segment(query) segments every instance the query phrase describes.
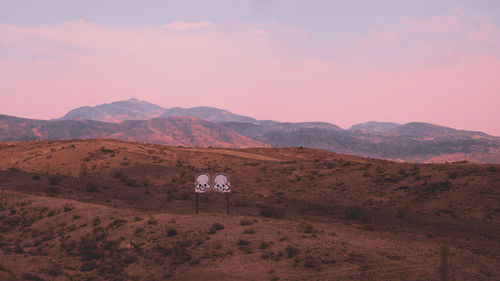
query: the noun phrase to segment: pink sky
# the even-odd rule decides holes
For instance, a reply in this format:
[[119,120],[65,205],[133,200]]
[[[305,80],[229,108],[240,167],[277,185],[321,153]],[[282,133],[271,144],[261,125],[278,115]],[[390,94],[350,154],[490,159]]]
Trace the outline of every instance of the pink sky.
[[170,21],[156,25],[121,25],[101,24],[80,20],[50,24],[0,24],[0,114],[45,119],[60,117],[73,108],[84,105],[93,105],[136,97],[165,107],[213,106],[256,118],[283,121],[325,121],[347,128],[354,124],[369,121],[389,121],[401,123],[420,121],[448,126],[459,129],[476,130],[500,136],[500,56],[499,31],[488,16],[456,10],[446,15],[421,18],[402,16],[377,30],[346,32],[320,39],[308,29],[298,24],[285,24],[274,21],[236,21],[220,23],[205,20],[193,21]]

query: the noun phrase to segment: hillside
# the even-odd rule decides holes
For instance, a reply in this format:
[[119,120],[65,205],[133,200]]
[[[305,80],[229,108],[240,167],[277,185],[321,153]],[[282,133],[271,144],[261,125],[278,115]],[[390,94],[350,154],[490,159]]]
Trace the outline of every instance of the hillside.
[[190,108],[184,108],[176,107],[168,109],[145,101],[141,101],[135,98],[130,98],[132,99],[93,106],[83,106],[72,110],[57,120],[69,120],[82,119],[115,123],[120,123],[129,120],[146,120],[166,116],[181,116],[194,117],[205,120],[215,122],[223,122],[227,121],[242,122],[252,122],[257,120],[250,117],[243,116],[232,113],[226,110],[210,107],[203,106]]
[[[408,164],[336,154],[327,151],[303,148],[250,148],[246,149],[184,148],[109,140],[73,140],[65,141],[0,142],[0,215],[2,230],[0,237],[0,275],[10,280],[84,280],[88,279],[139,280],[165,279],[182,280],[353,280],[439,280],[440,247],[448,245],[449,280],[498,280],[500,264],[497,255],[500,250],[500,191],[500,165],[483,165],[466,163],[436,164]],[[194,215],[193,180],[199,172],[215,173],[224,172],[231,180],[230,215],[225,214],[225,200],[221,194],[209,193],[200,195],[200,215]]]
[[[500,163],[500,138],[480,132],[460,130],[427,123],[415,122],[400,124],[389,122],[370,122],[354,125],[347,130],[326,122],[279,122],[271,120],[257,120],[251,117],[235,114],[227,110],[203,106],[188,108],[175,107],[168,109],[147,102],[133,99],[90,107],[82,107],[71,111],[61,119],[65,120],[74,119],[82,119],[120,123],[127,120],[146,120],[162,116],[185,116],[198,118],[217,124],[259,143],[274,147],[305,147],[323,149],[338,153],[344,153],[366,157],[379,158],[404,162],[415,162],[426,163],[465,160],[478,163]],[[136,135],[128,136],[129,132],[125,131],[115,137],[120,139],[168,144],[173,142],[159,142],[156,137],[138,139]],[[233,144],[222,145],[228,147],[249,147],[255,144]],[[25,140],[30,138],[14,138],[14,136],[3,140]],[[163,138],[168,137],[168,132],[162,132]],[[77,125],[73,130],[81,130]]]
[[109,138],[134,141],[164,144],[174,146],[206,147],[210,146],[219,147],[263,147],[267,145],[238,134],[233,131],[214,123],[192,117],[162,117],[146,120],[130,120],[119,123],[111,123],[89,120],[53,120],[49,121],[28,119],[0,115],[0,141],[19,140],[49,139],[54,140],[100,138]]

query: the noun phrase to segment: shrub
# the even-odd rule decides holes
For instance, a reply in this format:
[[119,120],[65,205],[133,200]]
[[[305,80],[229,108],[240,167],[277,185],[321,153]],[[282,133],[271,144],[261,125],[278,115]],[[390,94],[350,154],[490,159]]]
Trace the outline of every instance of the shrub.
[[300,249],[296,247],[292,246],[290,246],[290,245],[286,247],[286,250],[285,248],[288,258],[291,258],[300,253]]
[[176,236],[177,234],[177,230],[175,229],[168,229],[167,232],[167,236],[169,237]]
[[252,221],[248,219],[244,219],[240,221],[240,225],[243,226],[253,225],[254,224],[253,221]]
[[306,257],[304,265],[307,268],[315,268],[317,266],[317,262],[313,257],[307,256],[309,257]]
[[211,227],[215,229],[216,230],[220,230],[224,229],[224,227],[221,223],[215,222],[217,223],[213,223]]
[[56,210],[52,210],[48,212],[48,217],[51,217],[55,215],[56,214]]
[[138,227],[134,232],[135,235],[138,235],[142,233],[143,231],[144,233],[144,228],[142,227]]
[[115,219],[112,224],[114,226],[118,227],[126,223],[128,221],[121,219]]
[[268,248],[271,244],[268,242],[263,242],[265,241],[261,242],[260,247],[260,249],[264,249]]
[[58,174],[54,175],[50,175],[48,178],[48,180],[51,185],[55,185],[59,184],[62,180],[61,176]]
[[122,176],[123,170],[121,169],[115,169],[113,172],[114,179],[115,178],[120,178]]
[[273,217],[274,215],[274,209],[273,207],[268,205],[261,206],[259,214],[264,217]]
[[248,228],[250,229],[247,229],[242,233],[247,234],[254,234],[255,232],[256,231],[252,228]]
[[92,183],[88,183],[86,186],[86,191],[89,192],[97,192],[98,190],[97,185]]
[[306,225],[305,226],[304,233],[309,233],[307,234],[314,233],[318,232],[319,231],[315,230],[313,226],[309,224],[308,224]]
[[33,180],[40,180],[41,179],[40,176],[35,174],[34,176],[33,174]]
[[241,239],[239,239],[237,243],[238,246],[245,246],[250,244],[251,242],[247,240]]
[[29,273],[23,273],[21,276],[21,278],[25,280],[39,281],[43,281],[46,279],[44,279],[39,276],[35,274]]
[[48,187],[45,191],[47,195],[48,196],[53,197],[57,196],[58,193],[59,195],[59,191],[58,188],[54,187]]
[[362,208],[357,206],[351,206],[347,208],[345,214],[345,219],[348,220],[359,220],[364,223],[371,221],[371,219],[364,214]]

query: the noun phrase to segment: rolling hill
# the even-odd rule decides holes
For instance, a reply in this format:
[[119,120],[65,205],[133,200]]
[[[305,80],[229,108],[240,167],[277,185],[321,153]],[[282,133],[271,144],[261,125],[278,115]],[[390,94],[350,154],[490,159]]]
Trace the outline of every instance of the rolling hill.
[[500,138],[480,132],[459,130],[421,122],[402,124],[387,122],[369,122],[352,126],[348,131],[327,122],[279,122],[271,120],[257,120],[253,118],[232,113],[226,110],[211,107],[175,108],[169,109],[135,99],[88,107],[82,107],[72,110],[60,119],[47,121],[25,119],[21,122],[13,117],[0,116],[0,139],[9,140],[90,138],[112,138],[175,145],[196,146],[251,147],[249,146],[296,147],[302,146],[367,157],[388,159],[397,161],[424,162],[468,161],[482,163],[500,163]]
[[162,117],[146,120],[128,120],[121,123],[110,123],[83,119],[71,120],[53,120],[49,121],[26,119],[0,115],[0,141],[19,140],[50,139],[55,140],[101,138],[107,138],[164,144],[176,146],[206,147],[210,146],[221,147],[262,147],[267,145],[238,134],[233,131],[214,123],[192,117]]
[[[442,164],[408,164],[336,154],[322,150],[303,148],[185,148],[113,140],[94,139],[90,140],[0,142],[0,212],[0,280],[309,280],[440,280],[442,246],[447,246],[448,274],[450,280],[498,280],[500,276],[498,254],[500,247],[499,165],[462,163]],[[230,213],[226,214],[226,197],[213,191],[199,195],[200,214],[195,214],[194,178],[201,172],[212,175],[223,171],[233,184],[229,200]]]

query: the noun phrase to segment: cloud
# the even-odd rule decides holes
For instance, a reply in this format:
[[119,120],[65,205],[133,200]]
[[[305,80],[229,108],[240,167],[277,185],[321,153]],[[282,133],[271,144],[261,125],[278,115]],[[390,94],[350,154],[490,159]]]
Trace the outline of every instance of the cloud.
[[166,24],[162,25],[163,28],[176,31],[187,31],[195,29],[199,29],[208,28],[214,26],[214,22],[205,21],[201,21],[203,22],[173,22]]
[[[202,105],[224,107],[238,113],[264,119],[287,121],[323,120],[345,126],[375,118],[406,122],[418,120],[452,125],[456,127],[482,129],[498,134],[498,125],[490,120],[496,120],[500,83],[494,74],[500,72],[500,61],[496,47],[492,54],[479,48],[459,49],[466,43],[476,46],[485,40],[484,34],[466,34],[483,29],[493,40],[498,32],[480,24],[490,20],[465,18],[470,22],[480,23],[474,25],[464,24],[462,33],[431,28],[437,33],[430,32],[426,24],[417,24],[418,32],[414,32],[400,20],[392,25],[384,23],[384,30],[374,30],[365,34],[377,48],[353,48],[353,44],[366,37],[351,34],[342,38],[332,38],[331,44],[313,42],[314,37],[303,46],[303,36],[308,36],[306,29],[272,23],[190,24],[200,29],[196,32],[165,32],[166,26],[153,26],[125,27],[96,24],[79,21],[54,25],[12,25],[0,24],[0,98],[0,111],[4,114],[41,118],[54,118],[77,106],[107,102],[141,94],[140,98],[168,107],[178,106],[187,107]],[[191,30],[181,24],[170,23],[169,30]],[[444,115],[442,104],[453,103]],[[421,48],[424,43],[430,45],[428,51]],[[450,35],[461,40],[446,40]]]

